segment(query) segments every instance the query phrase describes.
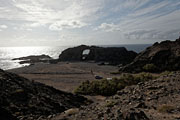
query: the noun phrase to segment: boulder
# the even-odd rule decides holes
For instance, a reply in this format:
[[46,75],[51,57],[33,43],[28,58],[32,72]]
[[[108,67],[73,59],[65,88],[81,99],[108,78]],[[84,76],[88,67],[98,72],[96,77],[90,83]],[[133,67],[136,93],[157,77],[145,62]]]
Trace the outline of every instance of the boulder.
[[175,40],[177,41],[169,41],[171,40],[162,41],[161,43],[157,43],[157,42],[150,47],[149,47],[145,50],[138,54],[136,58],[131,63],[120,69],[121,72],[135,72],[135,73],[144,71],[149,72],[159,72],[167,70],[171,71],[176,70],[180,70],[180,39]]
[[[127,51],[126,48],[122,47],[110,47],[106,48],[94,46],[90,46],[82,45],[73,48],[69,48],[65,50],[61,53],[59,57],[59,61],[88,61],[103,62],[107,62],[111,64],[117,65],[118,64],[125,64],[130,63],[136,56],[138,54],[132,51]],[[85,54],[84,54],[88,49],[89,51],[89,52]]]

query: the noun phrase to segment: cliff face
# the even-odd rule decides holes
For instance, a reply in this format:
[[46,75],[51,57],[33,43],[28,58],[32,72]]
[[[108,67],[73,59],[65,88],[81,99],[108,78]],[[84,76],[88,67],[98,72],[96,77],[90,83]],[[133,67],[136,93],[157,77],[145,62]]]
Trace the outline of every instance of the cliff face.
[[155,66],[155,68],[154,72],[160,72],[166,70],[180,70],[180,39],[175,40],[177,41],[164,41],[160,43],[156,43],[142,52],[138,54],[138,55],[134,60],[133,62],[120,69],[120,71],[127,72],[140,72],[144,71],[144,67],[148,65]]
[[83,97],[82,97],[54,89],[54,88],[47,86],[43,84],[31,81],[17,75],[0,70],[0,114],[4,119],[2,120],[7,120],[14,119],[12,120],[19,119],[26,120],[30,119],[47,118],[47,116],[63,112],[64,111],[71,108],[78,107],[83,104],[87,100]]
[[120,48],[100,48],[95,50],[95,61],[104,61],[111,62],[115,64],[117,63],[118,64],[125,64],[129,63],[135,58],[137,54],[135,52],[131,51],[127,51],[126,48],[122,47]]
[[[125,64],[130,63],[136,56],[138,54],[132,51],[128,51],[123,47],[118,48],[114,47],[107,48],[92,46],[88,46],[82,45],[77,47],[71,48],[69,48],[63,51],[61,55],[59,56],[59,60],[62,61],[85,61],[92,60],[96,62],[101,62],[99,61],[105,62],[109,62],[111,64]],[[84,49],[85,50],[89,50],[90,51],[89,54],[83,54]]]

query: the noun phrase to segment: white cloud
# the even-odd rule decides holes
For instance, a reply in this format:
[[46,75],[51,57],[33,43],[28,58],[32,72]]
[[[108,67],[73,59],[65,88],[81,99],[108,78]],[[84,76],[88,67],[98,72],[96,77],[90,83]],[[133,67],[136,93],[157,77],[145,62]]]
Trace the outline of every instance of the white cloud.
[[116,25],[112,23],[108,24],[109,23],[102,23],[101,25],[94,29],[97,30],[102,30],[108,32],[120,31],[121,29]]
[[133,10],[133,11],[141,7],[149,2],[151,0],[111,0],[115,2],[116,3],[112,5],[114,6],[110,9],[114,12],[117,12],[126,10],[127,11],[129,9]]
[[129,39],[147,39],[145,40],[150,39],[160,40],[161,38],[161,40],[170,39],[176,39],[176,37],[175,36],[179,34],[180,29],[174,29],[166,31],[162,31],[155,29],[135,29],[135,30],[127,32],[124,32],[124,36]]
[[[40,44],[44,39],[48,44],[48,40],[55,41],[62,39],[64,43],[66,42],[71,44],[71,42],[75,44],[82,43],[86,43],[91,44],[92,41],[99,44],[110,43],[110,44],[117,43],[135,43],[146,42],[146,40],[153,41],[161,39],[174,39],[178,35],[180,20],[180,7],[179,9],[180,2],[177,0],[160,0],[156,1],[150,0],[0,0],[0,23],[8,27],[0,27],[0,31],[5,30],[1,34],[1,38],[8,40],[14,39],[10,36],[17,35],[21,36],[23,34],[27,35],[26,37],[21,39],[26,45],[26,39],[31,40],[36,39]],[[57,45],[57,44],[52,42],[52,44]],[[60,37],[61,36],[58,34],[65,35]],[[108,42],[108,40],[112,40]]]
[[154,36],[158,35],[159,32],[155,30],[151,29],[134,29],[136,30],[125,32],[124,34],[126,38],[131,39],[135,38],[136,39],[149,39],[153,37]]
[[[14,0],[14,4],[13,5],[20,10],[16,13],[20,13],[16,16],[12,16],[15,17],[17,17],[16,19],[22,18],[26,21],[35,22],[36,25],[28,25],[31,26],[42,25],[50,25],[50,28],[54,27],[52,28],[62,29],[67,27],[63,27],[61,26],[66,24],[68,26],[69,29],[72,25],[73,28],[78,28],[97,18],[97,16],[95,15],[98,10],[101,9],[103,2],[102,0],[97,1],[81,0],[73,0],[75,1],[67,0],[63,0],[59,1],[53,0],[45,0],[47,1],[39,0],[30,0],[32,1],[24,0]],[[15,18],[10,18],[13,19]]]
[[58,21],[50,25],[49,28],[51,30],[56,30],[69,29],[76,28],[80,28],[86,25],[86,24],[79,21],[71,20],[67,21]]
[[25,29],[28,31],[32,31],[33,30],[29,28]]
[[6,25],[0,25],[0,28],[3,29],[7,29],[9,27]]
[[26,24],[26,26],[33,27],[43,26],[45,24],[37,23],[39,22],[35,22],[31,24]]
[[21,25],[19,28],[15,27],[14,26],[15,29],[24,30],[32,31],[33,27],[34,28],[45,26],[45,24],[42,24],[38,22],[32,22],[34,23],[29,22],[31,23],[26,23]]
[[161,2],[156,4],[142,9],[138,10],[131,14],[131,15],[136,17],[137,16],[144,15],[152,12],[164,7],[168,5],[169,5],[169,1],[163,1]]
[[123,4],[122,4],[124,8],[131,8],[136,9],[140,7],[150,1],[151,0],[125,0]]

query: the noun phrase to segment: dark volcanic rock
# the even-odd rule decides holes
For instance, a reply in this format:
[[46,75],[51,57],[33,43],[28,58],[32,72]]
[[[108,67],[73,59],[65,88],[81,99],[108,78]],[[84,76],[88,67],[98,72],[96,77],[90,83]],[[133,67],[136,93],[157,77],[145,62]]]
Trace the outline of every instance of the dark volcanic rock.
[[143,111],[136,109],[130,109],[126,111],[125,110],[122,114],[119,110],[117,113],[117,120],[149,120],[149,119]]
[[[126,48],[122,47],[116,48],[118,47],[112,47],[106,48],[94,46],[90,46],[82,45],[77,47],[71,48],[69,48],[63,51],[59,57],[59,60],[62,61],[86,61],[91,60],[97,62],[103,61],[104,62],[109,62],[111,64],[125,64],[129,63],[135,58],[137,54],[135,52],[131,51],[127,51]],[[90,51],[89,54],[83,54],[83,50],[84,52],[85,50],[89,50]]]
[[125,64],[129,63],[135,58],[137,54],[135,52],[131,51],[127,51],[126,48],[122,47],[118,48],[113,47],[111,48],[101,48],[95,49],[95,60],[96,62],[103,61],[109,62],[113,64]]
[[[25,120],[32,119],[37,119],[41,116],[42,117],[47,117],[47,116],[63,112],[64,111],[71,108],[78,107],[83,104],[85,103],[86,99],[83,97],[69,93],[57,90],[49,86],[47,86],[43,84],[32,81],[30,81],[24,78],[17,75],[0,70],[0,114],[4,114],[4,118],[9,116],[10,117],[15,117],[19,119]],[[10,120],[12,119],[7,119]]]
[[0,107],[0,119],[3,120],[17,120],[17,118],[13,116],[13,115],[6,110]]
[[154,72],[159,72],[167,70],[180,70],[180,39],[175,40],[177,41],[164,41],[160,43],[156,43],[152,46],[148,48],[142,52],[138,54],[138,55],[134,60],[133,62],[127,65],[121,69],[120,70],[120,71],[125,72],[140,72],[144,71],[144,66],[150,64],[148,65],[153,65],[155,66],[154,70],[151,71]]
[[[59,60],[62,61],[82,61],[83,55],[82,56],[83,50],[90,49],[90,47],[85,45],[80,45],[82,46],[78,46],[73,48],[69,48],[63,51],[62,52],[59,57]],[[92,52],[89,53],[89,57],[85,59],[92,60],[94,56],[90,53],[92,53]],[[96,48],[98,48],[93,46],[92,45],[91,49]]]
[[34,55],[23,57],[11,59],[14,60],[22,60],[18,63],[22,64],[29,63],[33,64],[32,63],[44,62],[48,62],[53,59],[49,56],[47,55],[42,54],[44,55]]

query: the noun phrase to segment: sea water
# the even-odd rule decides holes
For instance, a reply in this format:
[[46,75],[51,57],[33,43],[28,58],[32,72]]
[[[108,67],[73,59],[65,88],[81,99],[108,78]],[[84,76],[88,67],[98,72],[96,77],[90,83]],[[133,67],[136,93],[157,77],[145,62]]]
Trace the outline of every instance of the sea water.
[[[41,55],[43,54],[48,55],[53,58],[56,59],[58,58],[62,51],[72,46],[64,46],[54,47],[50,47],[46,46],[48,47],[0,47],[0,69],[4,69],[4,70],[16,68],[28,65],[29,64],[19,64],[20,61],[18,60],[12,60],[13,58],[26,57],[24,56],[35,55]],[[103,47],[125,47],[129,50],[132,50],[138,53],[140,52],[149,46],[152,46],[149,44],[135,44],[133,45],[100,45]]]

